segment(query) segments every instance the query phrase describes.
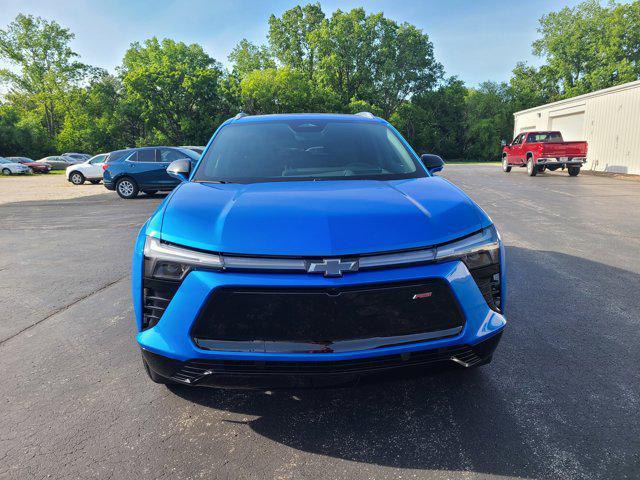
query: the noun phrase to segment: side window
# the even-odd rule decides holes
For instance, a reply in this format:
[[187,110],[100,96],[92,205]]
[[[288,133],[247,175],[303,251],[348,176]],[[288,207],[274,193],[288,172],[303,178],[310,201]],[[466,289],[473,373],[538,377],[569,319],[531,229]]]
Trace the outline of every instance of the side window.
[[139,152],[135,151],[125,158],[126,161],[135,162],[137,162],[138,157],[138,153]]
[[137,151],[137,161],[140,162],[155,162],[155,149],[142,149]]
[[88,163],[92,164],[96,164],[103,163],[105,159],[105,155],[101,155],[96,157]]
[[525,143],[531,143],[535,142],[535,135],[533,134],[528,134],[526,139]]
[[181,152],[180,151],[166,148],[158,149],[159,157],[159,161],[162,162],[169,163],[179,159],[183,159],[184,158],[189,159],[189,157]]
[[514,140],[513,144],[516,145],[520,145],[518,144],[522,143],[523,134],[519,134]]

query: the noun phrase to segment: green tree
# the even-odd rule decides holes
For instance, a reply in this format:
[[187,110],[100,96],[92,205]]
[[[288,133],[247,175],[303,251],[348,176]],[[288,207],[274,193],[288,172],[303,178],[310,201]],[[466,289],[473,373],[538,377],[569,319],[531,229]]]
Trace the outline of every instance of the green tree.
[[304,72],[286,66],[278,69],[272,68],[261,70],[256,70],[247,75],[241,82],[241,92],[245,112],[254,114],[301,112],[313,112],[331,110],[331,92],[323,92],[317,88],[313,82],[307,78]]
[[499,158],[500,152],[500,140],[511,138],[513,125],[513,109],[510,103],[508,87],[507,83],[484,82],[476,89],[470,89],[466,99],[466,109],[465,158],[476,160],[495,160]]
[[330,18],[323,21],[311,38],[318,48],[318,77],[321,83],[329,87],[339,95],[342,105],[347,105],[354,100],[362,100],[381,108],[383,116],[388,118],[400,103],[413,94],[433,87],[442,75],[442,67],[433,57],[433,47],[428,36],[409,24],[397,24],[380,13],[367,15],[364,9],[357,8],[347,12],[336,10]]
[[410,102],[403,102],[397,110],[391,117],[390,121],[405,136],[415,149],[421,153],[436,153],[447,159],[457,159],[464,158],[466,137],[466,100],[468,91],[463,82],[455,77],[451,77],[442,83],[437,89],[425,91],[412,97]]
[[509,93],[514,111],[525,109],[560,99],[561,98],[558,83],[553,71],[549,66],[545,65],[538,68],[527,65],[523,62],[519,62],[513,70],[511,78],[509,82]]
[[319,3],[314,3],[303,6],[299,5],[288,10],[279,18],[274,15],[270,15],[268,39],[269,44],[276,57],[282,64],[305,72],[309,79],[313,79],[316,67],[317,58],[317,46],[314,37],[325,16]]
[[232,72],[240,78],[242,78],[254,70],[262,70],[268,68],[275,68],[276,64],[270,51],[264,46],[258,46],[253,44],[246,39],[242,39],[231,52],[228,57],[229,61],[233,63]]
[[0,156],[14,156],[29,155],[36,159],[44,156],[48,153],[46,133],[38,117],[33,115],[25,114],[11,104],[0,104]]
[[377,104],[381,106],[386,117],[390,116],[399,104],[413,94],[431,90],[442,77],[444,68],[434,58],[433,46],[429,39],[428,35],[408,23],[399,24],[378,14],[367,19],[375,26],[374,31],[379,32],[379,41],[373,55],[372,62],[374,69],[374,96],[377,100]]
[[131,138],[127,138],[125,134],[129,129],[126,116],[121,108],[122,104],[122,85],[118,78],[107,74],[96,78],[86,87],[78,87],[67,95],[66,112],[62,128],[57,138],[57,151],[79,151],[95,153],[116,150],[127,144],[136,143]]
[[9,99],[16,103],[38,111],[50,142],[52,143],[60,128],[63,113],[64,95],[88,73],[89,67],[75,60],[78,55],[69,46],[70,41],[74,38],[74,34],[54,21],[49,21],[29,15],[19,14],[6,30],[0,30],[0,57],[16,67],[16,70],[0,69],[0,79],[10,85]]
[[541,17],[538,31],[541,37],[533,43],[533,53],[545,59],[548,67],[554,74],[562,95],[568,97],[627,82],[640,78],[640,2],[636,1],[630,4],[619,4],[612,2],[603,7],[597,0],[588,0],[572,8],[566,7],[556,12],[552,12]]
[[218,85],[222,76],[222,69],[216,61],[204,52],[201,46],[194,44],[189,45],[168,39],[160,41],[154,37],[142,43],[134,43],[125,54],[120,72],[124,88],[124,101],[132,111],[138,110],[146,125],[145,138],[139,139],[138,143],[160,142],[176,145],[188,143],[202,144],[209,137],[216,124],[221,121],[222,103],[220,98]]

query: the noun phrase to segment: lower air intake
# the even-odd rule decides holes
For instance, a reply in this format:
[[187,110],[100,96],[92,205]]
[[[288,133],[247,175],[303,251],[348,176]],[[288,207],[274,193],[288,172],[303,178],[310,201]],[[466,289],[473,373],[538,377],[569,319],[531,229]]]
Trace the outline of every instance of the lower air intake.
[[196,322],[191,333],[196,344],[201,348],[216,350],[323,353],[367,349],[428,340],[456,335],[462,330],[464,320],[457,303],[447,283],[440,279],[409,284],[390,284],[329,289],[323,288],[221,288],[214,291]]

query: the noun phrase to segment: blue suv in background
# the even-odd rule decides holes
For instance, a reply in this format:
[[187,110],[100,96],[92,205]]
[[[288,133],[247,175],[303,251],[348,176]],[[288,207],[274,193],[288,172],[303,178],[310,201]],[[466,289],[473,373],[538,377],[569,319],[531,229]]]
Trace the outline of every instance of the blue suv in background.
[[105,162],[103,178],[105,187],[110,190],[115,190],[120,197],[127,199],[135,198],[140,191],[150,195],[160,191],[171,191],[180,181],[169,175],[166,170],[170,163],[176,160],[186,159],[194,165],[201,155],[189,149],[174,147],[142,147],[115,151],[110,153]]

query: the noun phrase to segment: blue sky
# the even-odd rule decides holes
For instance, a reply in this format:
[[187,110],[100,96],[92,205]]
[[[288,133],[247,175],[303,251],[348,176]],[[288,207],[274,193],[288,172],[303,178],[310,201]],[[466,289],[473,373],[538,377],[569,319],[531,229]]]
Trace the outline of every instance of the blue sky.
[[[120,62],[130,43],[154,36],[201,44],[210,55],[226,64],[228,54],[235,44],[244,37],[255,43],[265,43],[268,17],[272,13],[278,15],[288,8],[301,2],[292,1],[204,0],[185,1],[87,0],[0,0],[0,28],[4,28],[19,12],[32,14],[55,20],[77,34],[73,46],[84,62],[113,71]],[[472,87],[484,80],[507,80],[515,63],[521,59],[537,65],[538,59],[531,54],[531,43],[536,37],[537,19],[547,12],[578,4],[577,0],[558,1],[544,0],[513,1],[503,0],[396,0],[352,1],[321,1],[324,12],[328,15],[338,7],[344,10],[363,5],[368,12],[383,12],[386,16],[399,22],[406,21],[416,25],[429,35],[434,45],[436,58],[444,65],[447,75],[456,75]]]

